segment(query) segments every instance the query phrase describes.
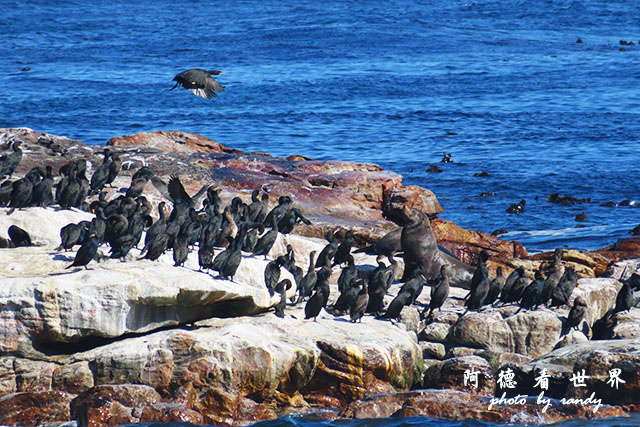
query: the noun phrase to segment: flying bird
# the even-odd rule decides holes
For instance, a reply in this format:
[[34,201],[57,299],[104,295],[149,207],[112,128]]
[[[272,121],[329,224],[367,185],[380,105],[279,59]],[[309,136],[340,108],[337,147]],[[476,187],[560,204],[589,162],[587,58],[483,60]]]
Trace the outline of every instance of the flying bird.
[[194,69],[190,69],[177,74],[173,79],[176,83],[172,90],[179,86],[183,87],[198,96],[206,99],[210,99],[216,96],[215,92],[220,92],[224,90],[224,86],[221,85],[211,76],[223,74],[223,71],[214,70]]

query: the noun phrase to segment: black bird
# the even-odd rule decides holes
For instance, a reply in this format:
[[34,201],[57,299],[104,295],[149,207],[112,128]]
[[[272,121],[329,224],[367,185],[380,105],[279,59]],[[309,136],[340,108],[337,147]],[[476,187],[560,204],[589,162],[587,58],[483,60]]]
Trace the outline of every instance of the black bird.
[[268,204],[269,196],[266,194],[262,194],[261,199],[257,199],[260,192],[259,190],[255,190],[252,194],[252,202],[249,206],[248,220],[251,222],[263,223],[266,218],[268,211]]
[[554,290],[552,296],[551,307],[567,305],[573,290],[577,287],[578,275],[572,268],[568,268],[560,281]]
[[354,237],[354,233],[352,230],[348,230],[342,243],[338,247],[333,258],[333,266],[342,264],[347,262],[349,256],[355,240]]
[[545,279],[541,271],[539,270],[535,272],[535,278],[523,291],[520,303],[520,308],[531,308],[536,307],[541,304],[541,298],[544,285]]
[[404,291],[399,292],[397,296],[392,300],[382,318],[396,319],[399,317],[402,310],[405,306],[411,305],[414,299],[414,295],[415,291],[414,288],[408,288]]
[[121,170],[123,159],[121,153],[114,153],[111,158],[111,162],[109,163],[108,176],[106,182],[107,185],[113,186],[112,184],[117,176]]
[[366,309],[368,305],[369,297],[368,293],[367,280],[363,279],[362,281],[363,285],[351,306],[350,311],[350,318],[351,322],[361,322],[361,318],[364,316]]
[[147,248],[145,256],[142,258],[152,260],[156,260],[164,253],[168,246],[169,240],[169,235],[165,232],[157,235],[150,243]]
[[326,305],[329,298],[330,293],[330,289],[328,281],[328,276],[324,275],[319,279],[316,285],[316,292],[310,297],[305,306],[305,319],[315,318],[314,321],[317,321],[317,317],[321,311]]
[[89,240],[83,244],[81,246],[76,254],[75,258],[73,263],[66,267],[66,269],[76,266],[84,266],[87,270],[87,264],[95,258],[100,242],[96,236],[92,236]]
[[307,225],[312,225],[311,221],[304,217],[301,210],[297,208],[290,208],[285,214],[279,222],[279,229],[282,234],[288,234],[292,232],[295,226],[299,221]]
[[274,260],[270,261],[265,268],[264,273],[264,278],[266,287],[272,297],[273,296],[280,277],[281,271],[281,267],[284,261],[282,255]]
[[201,240],[199,244],[198,256],[199,266],[199,270],[203,269],[208,270],[212,262],[214,253],[214,248],[209,236],[211,231],[207,228],[204,233],[204,239]]
[[110,149],[105,148],[103,152],[104,157],[102,163],[94,172],[91,178],[90,185],[90,194],[95,194],[99,193],[106,184],[109,177],[109,172],[110,164],[112,160],[111,153]]
[[275,223],[279,223],[280,221],[287,211],[292,203],[292,199],[288,196],[280,196],[278,200],[278,205],[271,210],[267,215],[264,221],[264,226],[272,227]]
[[363,279],[353,279],[349,284],[344,287],[339,296],[331,308],[334,313],[339,315],[344,313],[350,309],[352,305],[355,301],[361,289],[359,284]]
[[607,311],[603,317],[594,322],[592,329],[592,339],[597,340],[606,340],[614,338],[614,329],[617,324],[617,317],[614,312],[614,308]]
[[246,227],[242,227],[234,239],[230,246],[231,252],[220,269],[219,271],[221,277],[229,279],[233,281],[233,278],[240,264],[242,259],[242,255],[241,251],[242,247],[242,241],[244,240],[244,236],[246,232]]
[[187,259],[189,251],[189,235],[180,233],[174,241],[173,252],[174,266],[182,266]]
[[582,297],[578,296],[575,299],[572,307],[564,324],[561,332],[561,336],[569,332],[573,327],[578,327],[584,318],[586,311],[587,307],[587,303]]
[[52,167],[48,165],[46,168],[46,174],[33,188],[31,202],[31,206],[37,206],[46,207],[52,204],[54,200],[52,192],[53,184]]
[[275,315],[279,317],[284,318],[284,310],[286,306],[286,295],[287,291],[291,288],[292,284],[289,279],[284,279],[275,285],[275,290],[279,293],[281,297],[279,302],[275,305]]
[[0,156],[0,177],[9,177],[13,174],[20,163],[22,158],[22,151],[20,148],[21,142],[17,141],[10,144],[10,148],[12,148],[13,152],[6,155]]
[[514,282],[506,298],[505,303],[517,303],[522,297],[523,292],[526,287],[530,282],[529,278],[526,275],[522,275]]
[[224,72],[217,70],[190,69],[177,74],[173,79],[176,83],[172,90],[179,86],[180,86],[190,91],[194,94],[205,99],[210,99],[216,96],[215,92],[219,92],[224,91],[224,86],[220,85],[211,75],[220,75]]
[[504,285],[506,279],[504,275],[503,270],[500,265],[496,270],[496,277],[490,282],[489,289],[487,296],[485,300],[485,304],[488,305],[493,304],[497,300]]
[[623,281],[623,285],[620,289],[617,295],[615,304],[614,313],[630,310],[633,306],[634,299],[633,295],[633,291],[628,281]]
[[318,256],[315,266],[317,268],[323,267],[325,265],[331,265],[330,261],[334,256],[337,249],[339,245],[335,240],[335,230],[328,230],[325,237],[328,243],[323,249]]
[[[412,272],[412,277],[404,283],[402,287],[400,288],[399,293],[407,292],[410,288],[414,291],[412,293],[413,299],[410,303],[415,303],[416,300],[422,292],[426,281],[422,271],[419,267]],[[385,267],[383,274],[389,274],[389,269]]]
[[125,261],[125,259],[132,247],[134,247],[136,242],[136,237],[128,233],[118,236],[112,243],[110,254],[110,258],[118,258],[122,261]]
[[15,225],[11,225],[8,230],[8,235],[11,241],[14,243],[15,247],[27,246],[31,246],[32,244],[31,238],[27,231]]
[[557,287],[565,272],[565,268],[562,263],[554,264],[551,274],[545,279],[540,299],[540,304],[546,304],[550,300],[556,287]]
[[347,261],[347,266],[343,268],[337,282],[338,286],[338,290],[341,292],[350,285],[352,280],[358,276],[358,272],[353,256],[349,254]]
[[520,277],[524,276],[525,270],[524,266],[519,266],[518,268],[511,272],[507,278],[503,287],[500,293],[500,299],[504,304],[508,300],[511,289],[513,285]]
[[267,255],[273,246],[275,242],[278,235],[278,226],[277,222],[273,222],[273,228],[262,236],[260,237],[255,246],[253,254],[257,256],[260,255],[264,255],[265,259],[267,258]]
[[86,222],[82,222],[77,224],[71,223],[61,228],[60,232],[61,240],[61,245],[55,249],[58,250],[63,249],[66,251],[72,249],[74,245],[82,243],[84,239],[85,233],[88,229]]
[[469,297],[473,293],[475,289],[483,280],[489,276],[487,267],[486,262],[489,258],[489,252],[484,248],[480,253],[478,257],[478,263],[470,284],[470,290]]
[[447,299],[449,292],[449,280],[448,275],[451,267],[447,264],[443,264],[441,267],[439,276],[434,284],[432,284],[429,308],[429,312],[425,317],[424,313],[425,309],[422,314],[422,318],[429,318],[436,308],[440,310],[441,307]]
[[317,274],[314,268],[314,259],[316,252],[312,251],[309,255],[309,264],[307,272],[303,277],[299,285],[299,296],[296,303],[300,303],[303,299],[310,296],[315,286],[317,279]]

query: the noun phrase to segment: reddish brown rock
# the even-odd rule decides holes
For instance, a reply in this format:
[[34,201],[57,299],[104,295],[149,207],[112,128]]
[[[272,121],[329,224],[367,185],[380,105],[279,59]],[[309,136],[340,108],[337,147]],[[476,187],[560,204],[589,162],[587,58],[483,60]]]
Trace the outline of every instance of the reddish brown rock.
[[204,424],[205,420],[204,416],[195,410],[189,409],[178,403],[158,402],[144,408],[140,416],[140,423],[157,422],[165,423],[174,422],[189,422],[195,424]]
[[[488,395],[493,395],[495,390],[496,385],[493,370],[487,360],[477,356],[471,355],[451,358],[439,363],[430,366],[425,373],[424,380],[424,387],[429,388],[440,388],[458,390],[464,390],[473,394]],[[466,372],[478,372],[477,383],[472,382],[473,378],[467,378]]]
[[570,404],[562,405],[555,401],[545,412],[542,405],[537,405],[535,397],[528,397],[524,396],[506,405],[497,405],[497,398],[482,397],[461,391],[451,390],[426,390],[417,392],[403,402],[400,410],[396,412],[393,416],[414,416],[418,415],[453,420],[461,420],[469,418],[494,423],[515,423],[519,424],[532,423],[553,423],[573,419],[592,419],[626,415],[621,407],[602,406],[595,412],[593,407]]
[[[312,237],[323,237],[330,228],[354,229],[357,245],[370,244],[397,226],[386,219],[396,219],[403,205],[420,209],[431,215],[439,213],[442,209],[435,195],[429,190],[414,186],[403,186],[401,176],[372,164],[332,161],[315,161],[299,156],[280,158],[258,153],[245,153],[225,147],[200,135],[176,131],[159,131],[113,138],[108,144],[123,154],[122,172],[115,182],[116,189],[109,189],[108,199],[115,197],[115,191],[128,187],[131,175],[143,165],[149,166],[158,176],[167,181],[170,175],[179,175],[189,193],[194,194],[206,183],[220,188],[223,200],[228,201],[237,195],[248,201],[252,190],[261,188],[270,193],[272,207],[280,194],[291,194],[295,204],[314,224],[296,226],[295,233]],[[88,146],[79,141],[22,128],[0,129],[0,143],[5,145],[12,141],[22,141],[26,154],[17,172],[25,173],[34,166],[51,165],[55,172],[64,165],[81,158],[87,159],[89,176],[102,161],[102,146]],[[464,259],[473,261],[482,247],[495,247],[505,257],[522,255],[521,245],[503,241],[491,236],[448,227],[438,238]],[[154,205],[160,201],[160,195],[150,183],[144,191],[152,195]]]
[[476,265],[478,256],[482,249],[489,249],[490,253],[490,259],[493,263],[504,264],[508,263],[515,258],[522,258],[528,256],[526,249],[518,242],[505,241],[489,234],[470,230],[463,229],[451,222],[436,218],[431,221],[431,226],[438,242],[438,244],[450,251],[462,261],[470,265]]
[[28,427],[46,424],[67,422],[71,420],[70,409],[70,404],[75,396],[65,392],[59,391],[42,391],[38,392],[27,392],[10,394],[0,398],[0,424],[5,425],[16,425]]
[[120,147],[143,146],[161,151],[173,152],[238,153],[241,151],[228,148],[216,142],[201,135],[192,133],[177,131],[155,131],[148,133],[142,133],[111,138],[107,143],[108,146]]
[[71,417],[83,426],[112,426],[120,424],[139,422],[144,409],[160,401],[160,395],[151,387],[142,385],[126,384],[124,385],[103,385],[94,387],[81,394],[71,402]]
[[195,405],[195,409],[203,416],[203,420],[208,424],[223,425],[227,426],[234,425],[240,425],[278,418],[277,415],[267,405],[257,403],[252,400],[237,394],[227,392],[217,389],[210,389],[203,395]]

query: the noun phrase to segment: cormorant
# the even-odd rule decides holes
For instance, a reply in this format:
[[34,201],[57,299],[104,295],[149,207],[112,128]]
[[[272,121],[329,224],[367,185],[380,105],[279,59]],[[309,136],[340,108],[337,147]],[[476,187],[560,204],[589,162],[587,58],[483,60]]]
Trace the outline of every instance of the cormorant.
[[14,243],[15,247],[28,246],[32,246],[31,238],[27,231],[15,225],[11,225],[8,229],[8,235],[11,241]]
[[361,322],[361,318],[363,317],[365,312],[368,305],[369,297],[368,293],[367,280],[362,279],[363,285],[351,306],[350,311],[350,318],[351,322]]
[[210,99],[216,96],[215,92],[220,92],[224,90],[224,86],[220,85],[211,75],[220,75],[224,72],[217,70],[190,69],[177,74],[173,79],[176,83],[172,90],[179,86],[180,86],[190,91],[194,94],[205,99]]
[[582,297],[578,296],[574,300],[573,305],[564,324],[561,332],[561,336],[569,332],[573,327],[578,327],[581,322],[584,318],[587,307],[587,303]]
[[443,264],[440,270],[440,274],[435,283],[432,284],[431,291],[431,297],[429,305],[429,310],[428,314],[424,317],[424,312],[422,313],[424,318],[429,318],[433,312],[436,308],[440,310],[441,306],[443,305],[447,298],[449,293],[449,284],[448,273],[451,267],[447,264]]
[[86,242],[81,246],[76,254],[75,258],[73,263],[66,267],[66,269],[76,266],[84,266],[87,270],[87,264],[95,258],[100,243],[97,237],[94,235]]

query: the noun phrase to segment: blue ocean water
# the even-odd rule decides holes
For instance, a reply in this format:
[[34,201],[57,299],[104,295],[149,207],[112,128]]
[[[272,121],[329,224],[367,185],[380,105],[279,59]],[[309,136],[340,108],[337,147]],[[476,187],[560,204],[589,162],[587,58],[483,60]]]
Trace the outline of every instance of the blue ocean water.
[[[435,0],[250,2],[109,0],[52,2],[41,0],[5,0],[2,7],[0,57],[0,126],[22,126],[103,145],[110,137],[147,131],[175,129],[199,133],[230,147],[279,155],[299,154],[318,159],[342,159],[376,163],[405,176],[404,182],[433,189],[446,211],[441,216],[464,227],[487,232],[506,228],[506,239],[520,240],[532,253],[557,247],[596,249],[612,243],[640,222],[638,207],[602,207],[601,203],[640,200],[638,161],[640,144],[640,2],[633,0]],[[205,101],[182,89],[169,92],[174,74],[192,67],[224,70],[218,80],[227,88],[217,99]],[[546,200],[552,192],[592,201],[563,207]],[[526,199],[526,211],[519,215],[505,213],[507,206]],[[443,152],[451,153],[454,163],[439,164]],[[574,216],[584,211],[589,221],[578,224]],[[426,172],[431,165],[440,165],[441,173]],[[489,177],[473,176],[484,171]]]

